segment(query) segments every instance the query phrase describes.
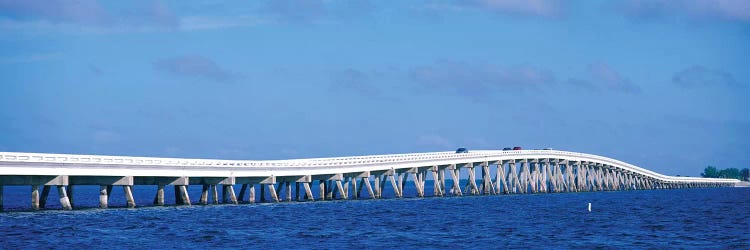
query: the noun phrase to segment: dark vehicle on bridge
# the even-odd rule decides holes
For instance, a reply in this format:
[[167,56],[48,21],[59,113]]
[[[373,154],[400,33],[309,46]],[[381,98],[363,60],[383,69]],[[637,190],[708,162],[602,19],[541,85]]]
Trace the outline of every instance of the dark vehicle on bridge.
[[463,148],[458,148],[456,151],[456,153],[469,153],[469,151],[465,148],[461,147]]
[[501,150],[505,151],[509,151],[513,149],[509,147],[508,147],[506,147]]
[[521,150],[523,149],[519,146],[515,146],[515,148],[514,146],[512,150]]

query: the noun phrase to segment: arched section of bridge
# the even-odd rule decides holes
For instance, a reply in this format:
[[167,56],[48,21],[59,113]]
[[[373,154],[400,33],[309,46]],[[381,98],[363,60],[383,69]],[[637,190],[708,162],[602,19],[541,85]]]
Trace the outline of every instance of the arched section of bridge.
[[[340,199],[383,198],[387,189],[393,197],[404,197],[405,189],[412,188],[416,197],[424,197],[429,188],[434,196],[448,196],[605,191],[655,189],[723,187],[734,186],[738,180],[667,176],[614,159],[590,154],[551,150],[519,150],[509,151],[486,150],[467,153],[441,152],[262,161],[252,161],[108,156],[0,152],[0,209],[2,209],[3,185],[31,185],[31,209],[44,209],[51,188],[57,188],[61,206],[65,209],[73,209],[74,185],[99,185],[100,207],[106,208],[113,186],[121,186],[128,207],[136,207],[132,189],[133,185],[153,185],[158,186],[153,205],[164,205],[164,190],[166,186],[174,186],[176,205],[190,205],[194,203],[188,195],[188,186],[197,185],[202,188],[197,204],[218,204],[220,200],[218,185],[222,187],[221,203],[242,203]],[[241,185],[239,196],[235,194],[234,185]],[[425,187],[428,178],[433,180],[432,187]],[[468,173],[465,179],[461,176],[462,172]]]

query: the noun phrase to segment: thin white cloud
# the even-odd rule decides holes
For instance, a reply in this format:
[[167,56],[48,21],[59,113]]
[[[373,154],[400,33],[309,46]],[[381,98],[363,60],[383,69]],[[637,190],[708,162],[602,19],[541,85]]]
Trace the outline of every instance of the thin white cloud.
[[72,33],[115,33],[174,30],[178,28],[179,20],[170,7],[161,1],[152,1],[148,3],[140,2],[132,4],[122,9],[106,8],[97,1],[93,0],[69,1],[56,0],[46,1],[37,0],[17,1],[0,0],[0,28],[4,29],[27,30],[51,30]]
[[587,66],[585,72],[582,77],[575,77],[568,79],[565,83],[569,86],[593,92],[606,91],[617,92],[631,94],[639,94],[643,91],[638,85],[630,81],[630,79],[622,75],[610,66],[604,63],[594,63]]
[[560,15],[562,10],[560,2],[556,0],[476,0],[464,2],[474,5],[479,8],[502,14],[548,17],[552,17]]
[[93,132],[92,136],[93,140],[96,145],[105,145],[114,144],[118,143],[122,141],[123,137],[122,135],[114,131],[110,130],[97,130]]
[[537,17],[550,18],[562,16],[564,12],[564,5],[558,0],[477,0],[455,1],[444,1],[434,0],[422,3],[420,9],[431,12],[461,12],[475,10],[501,15]]
[[331,77],[332,81],[331,87],[333,91],[348,91],[360,94],[361,95],[369,97],[376,97],[380,95],[381,91],[372,85],[370,76],[362,71],[350,68],[342,71],[333,73]]
[[624,0],[619,1],[615,4],[620,11],[627,16],[634,19],[658,19],[678,17],[686,17],[699,20],[712,20],[735,21],[746,22],[750,21],[750,0],[683,0],[679,1],[667,0]]
[[42,53],[23,55],[8,57],[0,57],[0,64],[8,64],[29,63],[46,61],[59,60],[63,58],[63,54],[58,52],[54,52],[50,53]]
[[608,65],[603,63],[596,63],[589,65],[587,70],[595,84],[601,84],[604,88],[615,91],[629,93],[640,93],[641,91],[640,87],[632,82],[627,78],[623,76]]
[[226,28],[249,27],[264,23],[265,21],[259,17],[248,15],[243,15],[239,16],[232,16],[228,17],[224,16],[188,16],[180,18],[179,29],[184,31],[205,30],[222,29]]
[[555,78],[551,73],[543,69],[536,67],[522,65],[510,66],[502,66],[484,63],[474,63],[447,61],[441,61],[431,65],[418,66],[412,69],[410,73],[411,79],[420,84],[422,88],[429,90],[444,89],[472,95],[499,89],[506,91],[520,91],[537,88],[541,85],[554,82]]
[[418,145],[425,146],[434,147],[445,148],[449,148],[453,146],[453,145],[449,140],[444,137],[437,135],[422,135],[418,137],[416,141]]
[[23,20],[36,19],[47,20],[54,23],[76,23],[90,25],[107,25],[110,21],[109,15],[103,7],[95,0],[64,1],[62,0],[26,0],[22,1],[4,0],[0,0],[0,15],[15,19]]
[[679,72],[675,73],[672,79],[673,83],[684,88],[691,88],[705,86],[723,86],[732,87],[739,86],[731,74],[717,69],[713,69],[698,65],[694,65]]
[[154,62],[153,66],[157,70],[178,76],[193,77],[225,82],[227,81],[231,81],[233,77],[232,74],[223,69],[215,62],[211,59],[200,55],[183,55],[159,60]]

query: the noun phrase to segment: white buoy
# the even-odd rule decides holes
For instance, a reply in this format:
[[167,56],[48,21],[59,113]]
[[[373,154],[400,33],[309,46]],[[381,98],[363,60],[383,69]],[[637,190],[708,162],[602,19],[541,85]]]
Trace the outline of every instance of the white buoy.
[[588,211],[591,212],[591,203],[588,203]]

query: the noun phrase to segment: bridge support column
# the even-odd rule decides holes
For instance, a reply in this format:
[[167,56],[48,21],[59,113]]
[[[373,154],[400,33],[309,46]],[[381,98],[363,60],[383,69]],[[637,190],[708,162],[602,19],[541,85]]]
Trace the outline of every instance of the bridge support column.
[[[50,186],[48,185],[44,185],[42,188],[42,197],[43,198],[39,199],[39,208],[44,208],[46,205],[47,207],[47,198],[49,195]],[[2,210],[2,204],[0,204],[0,210]],[[2,200],[2,197],[0,197],[0,200]],[[2,192],[1,189],[0,192]],[[1,194],[0,196],[2,196]]]
[[440,169],[439,171],[438,166],[433,166],[431,169],[432,176],[434,180],[433,183],[433,196],[438,196],[442,197],[443,196],[443,192],[441,188],[441,181],[439,175],[438,177],[438,172],[440,172]]
[[296,201],[300,201],[300,182],[295,182],[295,199]]
[[[359,179],[358,184],[356,180],[356,179],[352,182],[355,183],[357,183],[355,189],[356,191],[354,194],[354,195],[358,200],[361,196],[361,192],[364,187],[365,179],[369,179],[369,177],[359,177]],[[369,183],[369,180],[368,181]]]
[[[370,178],[368,177],[366,178],[362,178],[364,184],[367,190],[369,198],[372,199],[376,199],[377,197],[370,182]],[[375,176],[376,178],[377,180],[377,176]]]
[[326,198],[326,194],[325,181],[323,180],[318,180],[319,192],[319,200],[325,200]]
[[218,188],[216,184],[212,184],[210,185],[212,193],[212,196],[213,204],[219,204],[219,197]]
[[508,195],[508,185],[505,179],[506,174],[505,173],[505,167],[504,163],[501,161],[496,164],[497,165],[496,180],[495,178],[496,187],[496,191],[499,195],[501,192]]
[[476,176],[475,169],[473,165],[473,163],[468,163],[467,165],[469,177],[466,187],[466,193],[468,193],[473,195],[477,195],[479,194],[479,190],[476,184]]
[[361,186],[363,185],[358,185],[358,182],[357,177],[351,177],[352,192],[351,197],[351,198],[355,200],[359,198],[359,191],[361,190]]
[[386,182],[388,181],[387,178],[388,178],[387,175],[381,174],[380,183],[379,191],[378,196],[378,198],[382,198],[383,193],[385,189]]
[[620,172],[613,169],[611,169],[613,188],[615,191],[621,190],[623,183]]
[[255,203],[256,201],[256,197],[255,184],[249,184],[249,191],[248,202],[251,203]]
[[564,165],[560,164],[557,165],[556,170],[558,174],[559,188],[560,186],[560,192],[569,192],[571,191],[567,188],[569,187],[568,182],[569,179],[566,177],[568,167],[569,167],[567,162],[565,162]]
[[400,190],[397,183],[396,182],[394,175],[393,174],[388,176],[393,188],[395,197],[398,198],[402,198],[400,191]]
[[550,162],[550,166],[549,170],[551,173],[550,177],[551,179],[550,192],[553,192],[558,193],[562,191],[562,184],[561,184],[563,181],[561,177],[562,177],[562,173],[560,167],[561,163],[557,162]]
[[39,185],[32,185],[31,200],[32,209],[37,210],[39,210]]
[[279,201],[283,201],[285,199],[281,195],[285,185],[285,182],[282,181],[277,184],[277,186],[275,186],[276,190],[276,194],[279,199]]
[[315,201],[310,185],[311,184],[307,182],[303,183],[303,184],[307,198],[307,200],[311,201]]
[[182,203],[181,196],[180,191],[181,193],[181,191],[178,185],[173,185],[174,194],[175,204],[176,205],[185,205]]
[[336,186],[340,194],[340,198],[343,199],[348,199],[348,196],[342,185],[342,181],[340,180],[336,180]]
[[57,187],[59,198],[60,203],[64,210],[72,210],[72,206],[70,202],[69,198],[66,191],[66,187],[62,185],[58,185]]
[[[158,185],[157,186],[157,192],[153,203],[157,206],[162,206],[165,204],[164,199],[164,191],[165,185],[161,184],[160,184]],[[105,192],[107,191],[105,187]]]
[[127,203],[127,207],[130,208],[135,208],[136,206],[136,205],[132,192],[132,186],[124,185],[123,188],[124,193]]
[[567,163],[559,162],[559,163],[555,165],[555,171],[557,187],[556,188],[556,192],[569,192],[569,190],[567,190],[568,184],[567,186],[567,181],[565,168],[567,168]]
[[596,190],[595,183],[595,174],[596,174],[592,166],[590,165],[586,165],[584,169],[585,169],[586,179],[586,192],[594,191]]
[[280,200],[275,187],[274,185],[276,185],[273,183],[272,183],[267,184],[267,185],[269,189],[269,193],[271,194],[272,198],[275,202],[280,202]]
[[180,191],[180,197],[183,205],[186,205],[191,206],[191,202],[189,196],[189,194],[187,188],[189,186],[185,185],[179,185]]
[[331,180],[327,180],[326,182],[325,180],[326,195],[326,199],[331,200],[333,200],[334,196],[333,194],[334,190],[336,190],[335,186],[335,182]]
[[534,163],[529,163],[530,178],[531,190],[532,193],[538,193],[540,190],[539,180],[540,172],[540,165],[539,161]]
[[425,189],[426,178],[428,173],[428,169],[424,168],[420,171],[420,185],[422,189],[422,197],[426,196],[425,195]]
[[105,185],[100,185],[99,198],[99,207],[102,208],[107,208],[108,206],[107,201],[108,203],[108,199],[107,186]]
[[414,181],[416,189],[417,189],[417,196],[420,197],[424,197],[424,188],[422,180],[424,178],[421,173],[417,172],[418,173],[412,173],[412,177]]
[[236,205],[238,204],[238,200],[234,190],[234,185],[228,184],[229,185],[224,185],[228,190],[229,198],[229,202]]
[[520,173],[521,179],[521,184],[522,188],[521,189],[521,193],[525,193],[529,192],[529,187],[531,179],[530,168],[530,163],[526,162],[522,162],[521,165]]
[[634,174],[629,173],[627,174],[628,180],[628,189],[631,190],[637,190],[642,189],[641,184],[642,184],[637,176],[632,175]]
[[589,171],[588,165],[581,163],[581,187],[579,190],[582,192],[586,192],[590,191],[589,180],[589,175],[588,177]]
[[517,193],[521,192],[522,185],[519,179],[519,175],[521,174],[518,170],[515,163],[515,159],[514,161],[509,162],[508,182],[511,187],[510,191],[514,194]]
[[577,169],[575,163],[568,162],[565,167],[566,176],[567,184],[567,188],[568,192],[578,192],[577,179],[577,175],[576,173]]
[[381,182],[382,174],[377,174],[375,175],[374,176],[374,194],[373,198],[381,198],[382,189],[381,186]]
[[292,192],[291,183],[292,182],[288,181],[284,184],[286,184],[286,201],[290,202],[291,200],[292,202]]
[[[331,180],[329,184],[330,187],[329,194],[331,200],[335,200],[337,195],[338,194],[339,194],[338,188],[335,180]],[[341,196],[340,194],[339,196]]]
[[399,199],[400,198],[402,198],[404,189],[404,184],[406,180],[406,173],[401,173],[396,175],[398,175],[397,182],[398,180],[398,187],[400,195]]
[[[344,191],[343,195],[347,197],[344,199],[348,199],[352,196],[349,195],[353,192],[350,192],[350,187],[352,183],[353,182],[355,181],[353,177],[346,178],[345,176],[343,183],[344,184],[343,187]],[[352,191],[354,191],[353,189]]]
[[452,186],[451,191],[452,195],[458,196],[462,196],[462,192],[460,186],[460,171],[457,165],[453,164],[448,169],[452,179]]
[[492,182],[489,164],[488,162],[483,162],[482,165],[482,172],[483,184],[482,193],[485,195],[494,194],[493,182]]
[[586,175],[586,192],[595,191],[595,182],[594,173],[595,175],[593,168],[589,165],[587,165],[584,170],[584,172]]
[[73,207],[75,206],[74,197],[74,185],[68,185],[66,190],[67,192],[68,199],[71,207]]
[[556,184],[555,177],[554,179],[555,173],[553,172],[554,168],[550,165],[554,163],[550,160],[543,162],[541,171],[542,171],[541,175],[542,185],[541,191],[545,193],[550,193],[555,191],[555,182]]
[[445,196],[447,192],[446,186],[445,169],[440,169],[438,166],[438,177],[440,185],[440,189],[442,190],[442,195]]
[[594,165],[590,165],[591,181],[591,185],[592,187],[590,191],[597,191],[599,190],[598,183],[598,177],[599,173]]
[[209,191],[210,185],[206,184],[203,184],[202,186],[202,190],[199,202],[202,205],[207,205],[208,203]]
[[554,192],[554,178],[552,178],[552,177],[554,173],[550,170],[552,170],[550,166],[551,163],[547,162],[543,162],[541,166],[541,172],[540,176],[541,182],[541,192],[545,193]]
[[247,190],[248,184],[242,184],[241,187],[241,189],[238,195],[237,196],[237,202],[240,203],[244,202],[245,192],[246,194]]

